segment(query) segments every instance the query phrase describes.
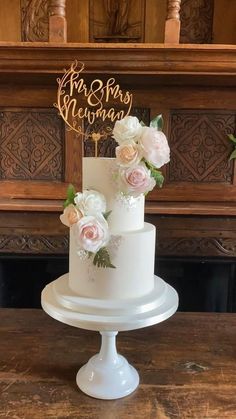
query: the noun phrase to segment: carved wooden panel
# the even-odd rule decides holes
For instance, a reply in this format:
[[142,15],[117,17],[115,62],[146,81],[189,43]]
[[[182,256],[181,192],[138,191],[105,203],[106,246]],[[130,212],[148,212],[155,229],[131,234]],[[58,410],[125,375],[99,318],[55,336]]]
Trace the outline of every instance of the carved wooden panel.
[[89,6],[90,26],[90,42],[144,42],[144,27],[145,5],[145,0],[90,0]]
[[177,110],[171,112],[170,123],[170,131],[169,138],[171,153],[171,159],[168,168],[168,180],[171,182],[188,182],[217,183],[221,182],[230,184],[233,180],[233,163],[229,161],[229,157],[232,150],[232,144],[228,139],[227,134],[235,132],[236,126],[236,113],[232,111],[227,112],[225,111]]
[[195,43],[199,44],[204,43],[211,43],[212,41],[213,12],[214,8],[214,0],[181,0],[180,18],[181,22],[180,37],[180,43]]
[[[93,125],[88,125],[90,124],[85,125],[85,133],[88,138],[84,140],[84,156],[89,157],[95,157],[95,142],[91,138],[92,133],[101,133],[101,138],[97,144],[97,156],[106,157],[115,157],[115,149],[117,145],[116,141],[112,137],[112,130],[114,125],[111,121],[107,121],[103,122],[101,118],[98,118]],[[137,117],[141,121],[148,125],[150,120],[150,109],[146,108],[132,108],[132,115]]]
[[16,234],[0,235],[0,249],[1,253],[38,254],[64,254],[68,252],[69,244],[68,236],[62,235],[41,235],[21,234]]
[[46,110],[8,110],[0,111],[0,151],[1,155],[0,164],[0,179],[43,180],[62,180],[64,173],[63,163],[64,147],[64,131],[62,121],[54,110],[44,109]]
[[48,41],[49,39],[49,17],[48,10],[49,0],[21,0],[21,25],[22,41],[33,41],[31,42]]
[[160,241],[157,247],[157,254],[165,256],[203,257],[211,256],[214,257],[218,256],[225,257],[236,257],[236,238],[203,237],[205,238],[194,237],[190,238],[186,237],[181,238],[177,237],[165,238],[166,239]]
[[146,221],[150,222],[156,226],[158,232],[156,240],[156,246],[157,258],[162,256],[186,257],[220,257],[225,258],[232,257],[236,257],[236,217],[230,217],[184,216],[164,216],[152,215],[146,214]]

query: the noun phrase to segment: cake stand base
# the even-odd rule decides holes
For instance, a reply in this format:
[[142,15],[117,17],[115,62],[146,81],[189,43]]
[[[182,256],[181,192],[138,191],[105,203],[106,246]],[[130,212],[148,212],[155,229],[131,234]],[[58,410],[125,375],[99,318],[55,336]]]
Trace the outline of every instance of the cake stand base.
[[139,376],[136,370],[129,364],[125,358],[117,353],[116,349],[115,338],[118,332],[101,332],[102,338],[102,343],[100,352],[89,360],[87,364],[80,369],[77,374],[76,381],[78,386],[82,391],[90,396],[101,399],[117,399],[128,395],[136,389],[139,383]]
[[147,296],[127,302],[123,302],[100,300],[84,298],[80,297],[71,291],[68,285],[68,274],[66,274],[46,286],[43,291],[41,301],[43,310],[52,317],[60,321],[69,325],[90,330],[99,331],[102,337],[102,342],[100,352],[89,360],[77,373],[76,381],[79,388],[85,393],[93,397],[101,399],[117,399],[128,395],[136,389],[139,383],[139,376],[136,370],[129,364],[125,358],[117,353],[116,348],[116,336],[119,331],[132,330],[153,325],[165,320],[176,312],[178,305],[178,296],[175,290],[167,284],[160,277],[155,277],[155,286],[153,291]]

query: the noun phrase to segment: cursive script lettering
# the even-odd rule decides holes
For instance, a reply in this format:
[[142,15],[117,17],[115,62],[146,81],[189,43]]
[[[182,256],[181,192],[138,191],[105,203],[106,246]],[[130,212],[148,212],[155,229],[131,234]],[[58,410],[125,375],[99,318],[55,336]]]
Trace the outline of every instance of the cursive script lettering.
[[[80,65],[75,61],[65,73],[61,79],[58,79],[58,87],[57,104],[55,105],[58,109],[60,114],[68,126],[72,129],[81,134],[81,127],[78,120],[86,120],[90,124],[94,124],[96,118],[101,118],[103,121],[108,120],[115,121],[123,118],[130,113],[133,98],[132,94],[128,91],[123,92],[119,85],[113,77],[104,82],[99,79],[94,79],[89,86],[86,83],[81,74],[84,68],[83,64]],[[126,109],[118,110],[113,106],[109,108],[109,103],[116,103],[118,108],[125,104]]]

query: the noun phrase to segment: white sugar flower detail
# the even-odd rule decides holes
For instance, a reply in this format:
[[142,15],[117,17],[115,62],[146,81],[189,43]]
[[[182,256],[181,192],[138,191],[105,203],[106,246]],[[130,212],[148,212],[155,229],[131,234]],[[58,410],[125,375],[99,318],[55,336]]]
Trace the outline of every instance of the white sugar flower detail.
[[86,190],[82,193],[77,193],[75,196],[74,200],[77,208],[86,216],[88,215],[101,214],[106,212],[106,200],[103,194],[100,193],[94,190]]
[[162,131],[158,131],[154,128],[150,127],[143,127],[141,135],[139,141],[139,143],[142,149],[142,153],[145,159],[157,168],[161,167],[165,164],[169,162],[170,158],[170,151],[166,136]]
[[123,119],[116,121],[113,131],[113,138],[117,141],[119,145],[127,141],[134,141],[136,142],[140,134],[141,128],[142,130],[142,126],[139,122],[137,117],[129,116],[125,116]]

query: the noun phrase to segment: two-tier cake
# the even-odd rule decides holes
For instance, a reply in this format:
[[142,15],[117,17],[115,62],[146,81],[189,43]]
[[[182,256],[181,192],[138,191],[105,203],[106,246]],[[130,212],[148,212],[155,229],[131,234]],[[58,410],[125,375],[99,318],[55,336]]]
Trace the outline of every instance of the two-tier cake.
[[69,281],[69,288],[80,297],[107,300],[123,300],[139,298],[151,293],[154,288],[155,227],[151,224],[144,222],[144,206],[145,196],[157,183],[162,184],[163,178],[158,168],[169,161],[169,148],[165,135],[153,127],[143,127],[135,117],[126,117],[122,120],[116,122],[113,135],[118,143],[116,150],[116,158],[83,158],[83,192],[70,191],[61,221],[70,228]]

